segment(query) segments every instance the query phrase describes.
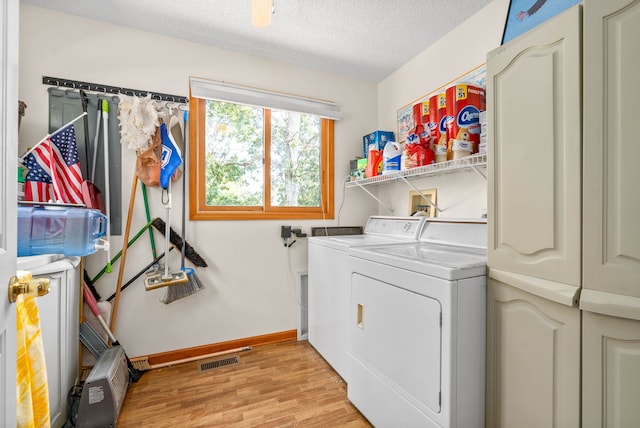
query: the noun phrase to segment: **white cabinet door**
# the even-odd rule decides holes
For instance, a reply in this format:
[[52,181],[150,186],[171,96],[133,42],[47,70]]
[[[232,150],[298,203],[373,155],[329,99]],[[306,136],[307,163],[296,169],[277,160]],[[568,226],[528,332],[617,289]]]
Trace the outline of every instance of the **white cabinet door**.
[[47,376],[49,391],[49,403],[51,422],[52,427],[59,427],[63,425],[66,417],[66,402],[69,386],[64,379],[68,370],[67,365],[68,350],[66,346],[68,342],[67,331],[67,325],[65,321],[65,314],[67,307],[67,275],[65,271],[47,275],[38,275],[39,278],[47,278],[50,282],[50,292],[46,295],[39,298],[38,303],[47,370]]
[[580,415],[580,313],[579,309],[540,298],[498,281],[489,278],[487,302],[487,378],[486,427],[560,427],[564,428],[579,427]]
[[79,327],[78,323],[79,315],[79,269],[70,269],[63,271],[37,276],[41,278],[48,278],[50,282],[50,291],[46,296],[40,297],[38,301],[47,368],[49,395],[50,418],[52,427],[62,427],[67,419],[67,395],[71,387],[75,384],[79,377]]
[[640,190],[640,143],[638,135],[638,106],[640,102],[640,56],[637,51],[640,40],[640,2],[630,0],[584,1],[584,164],[584,288],[627,296],[640,297]]
[[611,428],[636,427],[640,425],[640,407],[639,403],[640,391],[640,321],[606,316],[583,311],[583,428],[609,427]]
[[576,286],[580,286],[581,266],[581,65],[581,6],[575,6],[537,28],[489,53],[487,58],[488,172],[488,200],[489,220],[488,263],[490,267]]

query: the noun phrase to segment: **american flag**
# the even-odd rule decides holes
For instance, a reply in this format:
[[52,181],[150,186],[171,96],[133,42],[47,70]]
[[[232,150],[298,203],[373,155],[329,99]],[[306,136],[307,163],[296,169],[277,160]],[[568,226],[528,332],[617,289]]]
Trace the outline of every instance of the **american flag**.
[[39,202],[47,202],[51,200],[61,203],[83,204],[81,185],[83,181],[73,125],[69,125],[43,141],[24,157],[23,162],[29,171],[26,177],[25,190],[25,200]]

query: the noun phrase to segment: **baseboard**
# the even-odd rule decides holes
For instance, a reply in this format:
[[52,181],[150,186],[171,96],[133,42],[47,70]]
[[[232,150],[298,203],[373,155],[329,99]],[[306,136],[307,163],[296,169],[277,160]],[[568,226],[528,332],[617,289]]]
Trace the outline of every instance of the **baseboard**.
[[297,329],[279,332],[229,341],[189,348],[142,356],[136,358],[146,358],[149,364],[153,366],[196,357],[243,347],[252,347],[270,344],[297,340]]

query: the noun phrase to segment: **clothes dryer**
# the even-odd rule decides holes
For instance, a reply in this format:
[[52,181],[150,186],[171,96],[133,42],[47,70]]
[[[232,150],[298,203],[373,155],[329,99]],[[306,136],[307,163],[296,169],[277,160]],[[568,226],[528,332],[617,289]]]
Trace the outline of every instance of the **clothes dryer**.
[[417,242],[389,244],[350,248],[351,288],[348,319],[350,378],[348,386],[348,398],[372,424],[378,427],[452,427],[471,428],[484,426],[485,320],[486,266],[486,222],[471,220],[444,220],[428,219]]
[[361,235],[321,236],[309,238],[308,255],[308,338],[309,342],[348,384],[349,381],[348,342],[347,321],[351,272],[348,261],[348,248],[380,244],[417,241],[422,226],[426,218],[419,217],[370,216]]

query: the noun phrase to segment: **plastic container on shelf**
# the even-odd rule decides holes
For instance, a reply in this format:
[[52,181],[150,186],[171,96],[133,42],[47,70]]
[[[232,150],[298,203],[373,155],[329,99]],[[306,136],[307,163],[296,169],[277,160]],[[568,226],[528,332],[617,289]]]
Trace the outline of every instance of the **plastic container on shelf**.
[[373,149],[374,145],[372,145],[367,158],[367,164],[365,172],[366,179],[380,175],[382,171],[382,150]]
[[402,148],[398,143],[392,141],[388,141],[385,145],[382,156],[383,174],[387,174],[401,170],[401,166]]
[[53,207],[43,206],[18,206],[18,256],[28,256],[44,254],[62,254],[68,256],[88,256],[109,243],[101,243],[101,238],[106,235],[107,219],[100,211],[92,209],[58,206]]

